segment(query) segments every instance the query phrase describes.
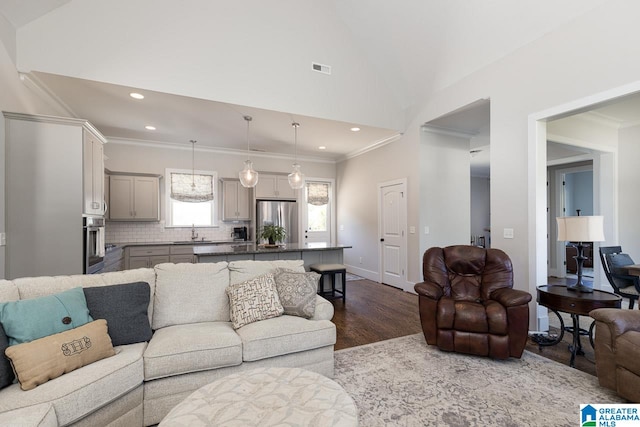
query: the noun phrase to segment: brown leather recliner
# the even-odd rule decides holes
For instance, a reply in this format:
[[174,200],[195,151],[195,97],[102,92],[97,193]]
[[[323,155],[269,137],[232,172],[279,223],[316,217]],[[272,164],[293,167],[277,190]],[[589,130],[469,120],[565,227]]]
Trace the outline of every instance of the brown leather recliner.
[[621,396],[631,402],[640,403],[640,311],[608,308],[603,308],[590,311],[590,316],[595,319],[595,358],[597,377],[601,386],[614,390]]
[[441,350],[458,352],[504,359],[511,357],[521,358],[528,336],[530,294],[513,288],[513,272],[510,258],[502,250],[462,246],[434,247],[426,251],[423,258],[423,268],[424,282],[416,284],[414,288],[419,295],[419,308],[422,327],[428,345],[437,345]]

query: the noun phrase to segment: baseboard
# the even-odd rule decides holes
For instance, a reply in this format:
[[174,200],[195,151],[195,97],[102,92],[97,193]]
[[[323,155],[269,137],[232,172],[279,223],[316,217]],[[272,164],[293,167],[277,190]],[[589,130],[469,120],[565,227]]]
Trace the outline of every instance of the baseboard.
[[379,273],[376,271],[372,271],[346,264],[345,265],[348,273],[354,274],[372,281],[379,282]]

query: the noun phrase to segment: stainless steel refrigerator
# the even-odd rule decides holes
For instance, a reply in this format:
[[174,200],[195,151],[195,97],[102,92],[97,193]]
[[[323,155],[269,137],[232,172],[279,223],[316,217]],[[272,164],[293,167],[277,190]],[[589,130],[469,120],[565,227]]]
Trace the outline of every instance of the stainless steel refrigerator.
[[298,218],[297,203],[294,201],[282,201],[258,200],[256,208],[256,236],[258,236],[263,226],[269,224],[278,225],[284,227],[286,231],[286,237],[284,243],[299,243],[298,238]]

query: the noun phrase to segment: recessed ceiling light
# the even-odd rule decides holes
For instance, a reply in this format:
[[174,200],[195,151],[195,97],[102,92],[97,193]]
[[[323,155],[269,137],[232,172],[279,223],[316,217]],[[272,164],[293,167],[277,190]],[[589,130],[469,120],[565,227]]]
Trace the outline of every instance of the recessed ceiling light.
[[129,94],[132,98],[137,99],[139,100],[144,99],[144,95],[143,95],[139,93],[133,92]]
[[359,127],[352,127],[350,130],[354,132],[357,132],[361,130]]
[[326,150],[326,146],[319,146],[318,149],[321,150]]
[[144,127],[146,128],[144,129],[151,130],[156,130],[156,127],[149,125],[148,125]]

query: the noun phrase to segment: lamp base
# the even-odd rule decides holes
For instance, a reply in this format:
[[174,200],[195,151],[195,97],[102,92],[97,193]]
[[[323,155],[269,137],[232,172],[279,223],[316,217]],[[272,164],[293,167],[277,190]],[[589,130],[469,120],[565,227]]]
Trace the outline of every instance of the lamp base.
[[568,285],[566,290],[586,293],[593,293],[593,288],[580,284],[576,284],[572,285]]

